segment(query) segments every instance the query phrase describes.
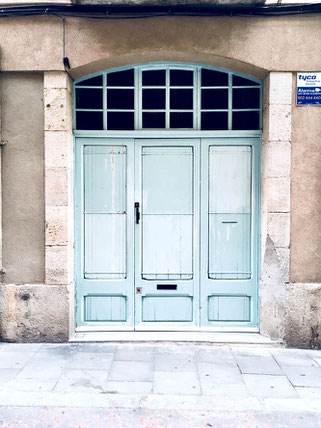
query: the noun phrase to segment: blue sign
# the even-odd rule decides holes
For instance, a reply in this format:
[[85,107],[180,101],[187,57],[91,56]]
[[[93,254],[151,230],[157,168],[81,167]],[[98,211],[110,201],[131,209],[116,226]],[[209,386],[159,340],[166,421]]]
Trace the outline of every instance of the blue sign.
[[321,105],[321,72],[311,72],[309,73],[305,72],[297,73],[297,105]]

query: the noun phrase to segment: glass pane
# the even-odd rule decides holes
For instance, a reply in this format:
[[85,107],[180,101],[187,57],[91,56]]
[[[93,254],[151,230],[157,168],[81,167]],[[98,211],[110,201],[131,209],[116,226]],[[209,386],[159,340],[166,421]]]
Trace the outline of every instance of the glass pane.
[[259,88],[246,88],[244,89],[233,89],[233,109],[260,108],[260,92],[261,92]]
[[228,128],[228,113],[226,112],[202,112],[201,115],[201,129],[204,130],[227,130]]
[[76,108],[89,109],[101,109],[103,108],[103,104],[102,89],[97,89],[93,88],[88,89],[76,88]]
[[260,129],[260,116],[259,112],[255,111],[249,111],[244,112],[233,112],[233,120],[232,129],[235,130],[255,130]]
[[78,111],[77,113],[76,111],[76,129],[81,130],[102,130],[103,128],[103,112],[87,112],[89,111],[82,112]]
[[201,74],[201,86],[228,86],[228,74],[223,72],[205,69],[202,69]]
[[84,151],[84,201],[85,211],[84,215],[85,241],[85,278],[96,278],[117,279],[126,278],[126,162],[126,146],[85,146]]
[[166,94],[165,89],[143,89],[142,99],[142,103],[143,109],[165,109],[165,100]]
[[108,89],[107,92],[107,108],[110,109],[133,109],[134,107],[134,90],[132,89]]
[[193,86],[193,71],[185,70],[170,70],[170,86]]
[[107,112],[107,129],[110,130],[133,130],[134,128],[134,112]]
[[209,203],[209,239],[208,243],[209,247],[208,276],[212,279],[247,279],[251,277],[251,165],[252,155],[250,147],[242,146],[210,146],[209,151],[209,189],[208,193]]
[[102,75],[94,77],[82,81],[77,83],[76,82],[76,86],[102,86],[103,84],[103,82]]
[[107,75],[107,86],[134,86],[134,69],[130,69],[130,70],[121,71],[109,73]]
[[165,128],[165,113],[149,113],[143,112],[142,117],[142,127],[145,128]]
[[251,80],[234,75],[233,76],[233,86],[256,86],[260,84]]
[[170,108],[173,109],[193,109],[193,89],[171,89],[170,92]]
[[178,113],[170,113],[170,128],[193,128],[193,113],[180,113],[176,112]]
[[227,109],[228,107],[228,89],[202,89],[201,94],[201,108],[204,109]]
[[152,70],[150,71],[143,71],[142,74],[142,85],[145,86],[165,86],[166,82],[166,71],[164,70]]
[[142,187],[143,191],[142,216],[143,238],[143,256],[142,277],[148,279],[191,279],[193,274],[192,256],[193,240],[193,189],[194,185],[193,170],[193,149],[189,147],[161,147],[142,147]]

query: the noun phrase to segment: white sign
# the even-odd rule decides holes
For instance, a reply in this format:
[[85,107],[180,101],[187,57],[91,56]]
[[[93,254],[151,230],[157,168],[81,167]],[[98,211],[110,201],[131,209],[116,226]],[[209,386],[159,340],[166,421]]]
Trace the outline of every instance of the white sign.
[[297,72],[297,105],[321,105],[321,72]]

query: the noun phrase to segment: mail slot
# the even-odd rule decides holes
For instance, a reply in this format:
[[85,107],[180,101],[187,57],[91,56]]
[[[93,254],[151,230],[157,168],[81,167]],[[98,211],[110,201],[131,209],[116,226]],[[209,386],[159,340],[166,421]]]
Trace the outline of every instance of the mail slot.
[[157,290],[177,290],[177,284],[157,284]]

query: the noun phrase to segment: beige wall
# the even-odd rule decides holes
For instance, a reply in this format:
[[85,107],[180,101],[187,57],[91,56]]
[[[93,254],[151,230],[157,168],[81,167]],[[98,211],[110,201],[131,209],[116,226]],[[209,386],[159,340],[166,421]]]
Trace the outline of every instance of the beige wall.
[[2,139],[7,142],[2,151],[3,209],[3,265],[6,271],[4,278],[5,283],[44,282],[44,177],[43,144],[43,77],[41,73],[15,73],[11,74],[3,73],[2,78]]
[[292,122],[292,160],[291,183],[291,282],[321,282],[321,106],[296,106],[295,90],[296,84],[296,77],[294,74],[293,89]]

